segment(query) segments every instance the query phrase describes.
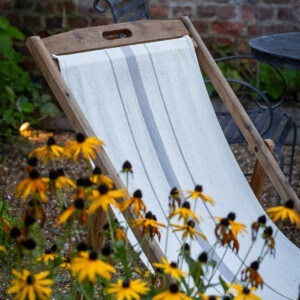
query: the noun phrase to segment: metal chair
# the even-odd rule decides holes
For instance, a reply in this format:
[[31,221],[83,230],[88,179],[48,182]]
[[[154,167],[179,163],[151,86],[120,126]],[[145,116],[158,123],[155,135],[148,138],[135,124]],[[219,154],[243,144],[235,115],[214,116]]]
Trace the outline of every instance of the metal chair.
[[[278,74],[282,81],[282,94],[279,101],[274,104],[270,103],[267,92],[259,90],[256,86],[244,80],[233,78],[226,78],[231,85],[239,85],[247,88],[252,96],[251,100],[255,102],[255,107],[249,111],[247,108],[247,113],[261,135],[265,139],[272,139],[275,144],[274,150],[279,160],[280,169],[284,170],[285,162],[282,149],[291,131],[292,133],[292,147],[288,171],[286,173],[290,183],[292,178],[296,140],[297,136],[297,128],[293,119],[279,107],[284,99],[286,87],[284,78],[278,68],[272,66],[273,70]],[[100,1],[107,3],[111,11],[115,23],[127,22],[145,19],[150,19],[150,16],[147,1],[143,0],[94,0],[93,6],[97,12],[104,13],[106,10],[99,6]],[[246,141],[231,116],[227,111],[216,111],[217,116],[226,138],[230,144],[244,144]],[[229,56],[214,60],[218,63],[240,59],[255,60],[254,56]],[[209,84],[208,79],[205,83]]]

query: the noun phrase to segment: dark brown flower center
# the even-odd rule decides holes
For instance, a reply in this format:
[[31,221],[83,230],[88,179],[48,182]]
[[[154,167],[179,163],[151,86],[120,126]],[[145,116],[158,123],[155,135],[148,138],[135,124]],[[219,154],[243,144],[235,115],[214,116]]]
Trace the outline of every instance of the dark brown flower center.
[[141,190],[137,189],[139,190],[137,190],[133,193],[133,197],[136,198],[141,199],[142,198],[142,194]]
[[178,193],[179,193],[177,188],[175,187],[171,190],[170,194],[172,197],[173,195],[173,197],[178,195]]
[[101,184],[100,186],[99,184],[98,191],[99,191],[101,195],[103,195],[107,194],[109,190],[107,185],[105,184]]
[[247,294],[246,295],[250,294],[250,290],[246,287],[244,287],[243,290],[243,294]]
[[29,285],[32,285],[34,283],[34,279],[32,275],[28,275],[26,279],[26,283]]
[[209,296],[208,300],[216,300],[217,299],[216,296]]
[[294,209],[294,201],[290,199],[291,200],[289,200],[283,205],[287,208],[290,209]]
[[41,176],[40,175],[38,171],[34,169],[35,170],[32,170],[29,174],[30,179],[37,179]]
[[50,180],[56,180],[59,176],[58,172],[55,170],[50,170],[49,175]]
[[171,262],[170,267],[173,268],[177,268],[177,263],[173,262]]
[[123,164],[123,168],[122,166],[123,172],[131,172],[132,170],[132,166],[130,162],[129,161],[125,161]]
[[60,169],[57,169],[58,176],[65,176],[64,170],[62,168],[58,168]]
[[264,215],[260,216],[258,219],[258,223],[264,225],[266,224],[266,216]]
[[267,226],[269,227],[265,228],[264,233],[265,234],[268,236],[272,236],[273,232],[273,230],[271,226]]
[[236,217],[236,216],[234,212],[230,212],[227,217],[229,220],[234,221]]
[[98,256],[97,254],[98,253],[94,251],[92,252],[91,252],[89,256],[89,260],[96,260]]
[[86,243],[82,242],[80,242],[77,246],[77,250],[80,251],[86,251],[88,248]]
[[169,288],[170,292],[174,294],[178,293],[179,289],[177,284],[173,283],[172,283]]
[[13,227],[10,232],[10,236],[13,238],[16,238],[20,236],[21,234],[21,232],[19,228],[15,227]]
[[88,187],[92,186],[92,183],[88,177],[80,177],[77,181],[77,186],[82,187]]
[[194,228],[195,226],[195,222],[193,220],[189,220],[187,223],[188,226]]
[[57,145],[56,144],[56,142],[54,138],[53,137],[49,137],[48,141],[47,142],[47,146]]
[[122,287],[125,288],[129,288],[130,286],[130,281],[128,280],[124,280],[122,284]]
[[229,226],[229,222],[228,218],[223,218],[220,223],[221,225],[226,227]]
[[27,164],[33,167],[37,167],[38,161],[39,160],[35,157],[31,157],[27,160]]
[[79,143],[83,143],[85,140],[85,136],[81,133],[77,133],[76,136],[76,141]]
[[255,261],[251,263],[250,268],[256,271],[259,269],[259,262],[257,261]]
[[195,192],[199,192],[202,193],[203,189],[204,188],[200,185],[196,185],[194,189]]
[[84,199],[80,198],[79,197],[76,201],[75,199],[74,206],[78,209],[82,209],[80,210],[84,209],[85,204]]
[[199,262],[203,263],[207,263],[208,259],[208,256],[206,252],[203,252],[199,255],[198,260]]
[[101,167],[95,166],[95,168],[93,170],[93,175],[98,175],[102,174],[102,172],[100,168]]
[[33,250],[36,246],[36,244],[34,240],[30,238],[29,238],[25,240],[22,244],[25,248],[29,250]]
[[153,219],[153,215],[151,211],[149,211],[145,214],[145,218],[148,219]]
[[113,252],[112,248],[108,245],[105,245],[102,249],[102,255],[107,256],[109,256],[112,252],[113,254]]
[[190,203],[186,201],[182,204],[183,209],[184,208],[190,209]]
[[29,226],[33,224],[35,222],[35,218],[31,215],[26,215],[25,219],[24,220],[24,224],[25,226]]
[[187,243],[185,243],[183,247],[184,251],[190,251],[190,245]]

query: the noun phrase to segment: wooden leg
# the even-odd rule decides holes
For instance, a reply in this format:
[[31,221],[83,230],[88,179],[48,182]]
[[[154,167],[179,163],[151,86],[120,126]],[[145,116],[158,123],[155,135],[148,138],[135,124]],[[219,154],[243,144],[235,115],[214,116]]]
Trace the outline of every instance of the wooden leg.
[[[254,168],[253,173],[251,180],[250,185],[253,191],[257,198],[258,199],[260,199],[262,195],[263,190],[266,178],[266,173],[257,158]],[[266,145],[272,154],[273,154],[274,150],[274,146],[275,146],[274,142],[270,139],[269,139],[264,140],[264,141]]]

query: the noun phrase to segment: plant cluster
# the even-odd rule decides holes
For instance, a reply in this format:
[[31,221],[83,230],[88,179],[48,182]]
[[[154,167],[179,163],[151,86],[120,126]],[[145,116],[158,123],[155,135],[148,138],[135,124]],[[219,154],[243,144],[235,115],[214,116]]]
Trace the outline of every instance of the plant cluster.
[[41,118],[48,116],[55,116],[58,110],[55,104],[51,102],[51,96],[46,94],[41,95],[38,91],[38,85],[33,83],[29,75],[21,66],[21,55],[15,49],[12,42],[15,40],[24,41],[24,34],[17,28],[9,24],[8,20],[0,16],[0,97],[1,101],[0,106],[0,150],[4,142],[5,143],[10,140],[12,140],[21,124],[26,121],[30,122],[32,124],[38,124],[37,116]]
[[[52,295],[56,299],[94,299],[98,297],[102,299],[132,300],[130,299],[179,300],[201,299],[208,300],[219,299],[258,300],[255,290],[263,287],[264,281],[259,272],[259,268],[268,254],[274,254],[276,233],[267,223],[267,219],[264,215],[255,220],[250,228],[252,243],[247,255],[258,239],[263,239],[264,243],[259,257],[246,267],[243,261],[234,279],[238,279],[243,283],[227,282],[220,276],[217,281],[215,277],[220,262],[216,263],[212,258],[215,246],[220,246],[230,251],[239,252],[239,235],[247,233],[246,225],[236,221],[236,214],[232,212],[223,217],[215,217],[214,233],[217,241],[210,251],[201,253],[195,258],[191,254],[192,241],[197,238],[206,239],[205,234],[199,229],[202,217],[196,213],[197,201],[203,201],[208,207],[215,204],[215,200],[203,193],[202,186],[197,185],[191,190],[181,191],[174,187],[170,192],[168,201],[170,210],[167,224],[160,222],[152,212],[147,210],[141,190],[136,190],[131,194],[128,190],[128,182],[133,172],[132,164],[127,161],[122,166],[120,175],[125,176],[127,187],[118,189],[111,178],[103,174],[98,166],[91,167],[89,162],[105,144],[96,137],[86,137],[78,132],[75,140],[67,142],[64,147],[57,145],[54,137],[50,137],[46,145],[31,151],[27,160],[26,175],[17,186],[15,198],[19,200],[24,209],[19,221],[13,224],[7,216],[5,206],[2,206],[0,218],[0,233],[4,234],[3,243],[0,247],[0,254],[2,260],[13,253],[12,249],[16,249],[13,265],[11,285],[5,292],[19,300],[51,299]],[[156,272],[152,274],[146,266],[142,269],[138,266],[139,249],[135,254],[130,250],[127,235],[128,225],[140,230],[143,241],[160,240],[162,230],[181,233],[182,246],[177,261],[170,261],[165,257],[153,264]],[[57,241],[49,246],[41,234],[46,218],[45,207],[53,199],[57,200],[59,211],[53,233]],[[300,225],[300,217],[294,209],[293,200],[289,200],[284,205],[271,208],[267,212],[274,221],[289,219],[292,223]],[[76,164],[80,158],[87,161],[87,176],[79,177],[76,181],[66,176],[63,166],[65,159],[72,159]],[[52,292],[60,281],[62,272],[67,273],[72,280],[72,288],[67,296]],[[121,212],[129,211],[134,218],[124,225],[112,217],[111,206]],[[92,227],[94,217],[101,212],[107,221],[102,228]],[[49,167],[48,177],[42,177],[38,167],[41,162]],[[211,295],[209,291],[215,285],[223,288],[223,295]],[[72,191],[72,198],[65,197],[64,190]],[[183,270],[183,262],[189,267]],[[100,246],[99,235],[102,237]],[[116,267],[121,266],[122,272]]]

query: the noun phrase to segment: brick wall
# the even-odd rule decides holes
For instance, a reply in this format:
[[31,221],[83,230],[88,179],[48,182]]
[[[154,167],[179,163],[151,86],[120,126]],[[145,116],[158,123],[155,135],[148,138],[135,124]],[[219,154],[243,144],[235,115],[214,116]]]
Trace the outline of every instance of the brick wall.
[[[173,19],[185,15],[189,16],[209,47],[214,43],[221,45],[232,45],[238,53],[249,53],[248,40],[254,36],[278,32],[300,31],[300,7],[299,0],[189,0],[185,1],[179,0],[149,0],[150,13],[153,19]],[[0,0],[0,8],[1,14],[9,19],[12,24],[20,28],[27,36],[35,34],[44,36],[78,27],[94,26],[113,22],[111,13],[100,14],[94,11],[92,4],[93,0]],[[33,71],[34,65],[23,43],[18,43],[18,47],[24,57],[24,66],[29,70]]]

